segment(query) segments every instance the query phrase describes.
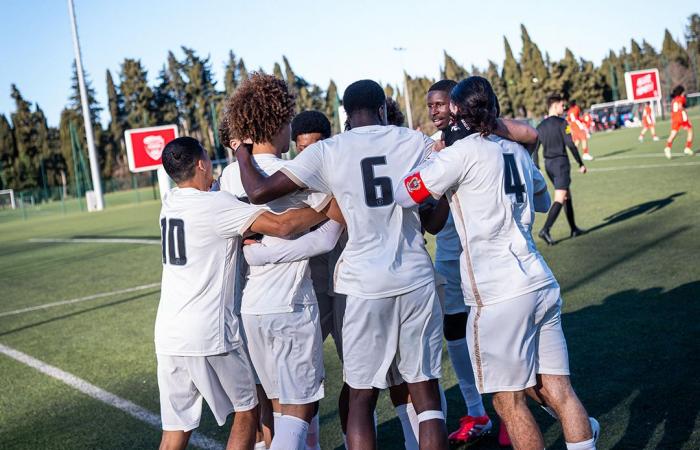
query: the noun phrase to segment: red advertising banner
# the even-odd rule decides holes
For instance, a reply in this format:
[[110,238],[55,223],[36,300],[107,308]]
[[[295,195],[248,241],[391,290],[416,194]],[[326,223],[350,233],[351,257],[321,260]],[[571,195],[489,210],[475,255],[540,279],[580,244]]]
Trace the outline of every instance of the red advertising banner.
[[176,125],[161,126],[126,130],[125,135],[127,154],[129,167],[132,172],[140,172],[154,170],[158,169],[162,165],[161,158],[162,152],[166,144],[178,137],[178,130]]
[[658,69],[649,69],[630,72],[625,72],[625,80],[628,100],[635,101],[648,101],[660,99],[661,95],[660,82]]

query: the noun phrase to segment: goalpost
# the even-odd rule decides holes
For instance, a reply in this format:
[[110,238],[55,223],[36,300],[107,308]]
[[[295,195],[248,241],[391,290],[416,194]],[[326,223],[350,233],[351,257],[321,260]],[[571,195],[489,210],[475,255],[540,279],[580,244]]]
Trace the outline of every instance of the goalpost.
[[16,205],[14,193],[13,189],[7,189],[5,190],[0,190],[0,205],[4,205],[5,203],[3,200],[3,196],[8,195],[10,200],[10,204],[12,209],[16,209]]

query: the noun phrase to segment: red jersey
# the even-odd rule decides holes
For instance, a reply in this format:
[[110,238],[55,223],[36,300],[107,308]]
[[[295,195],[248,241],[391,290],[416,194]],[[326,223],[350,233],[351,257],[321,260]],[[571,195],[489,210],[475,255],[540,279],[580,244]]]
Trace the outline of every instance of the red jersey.
[[569,122],[569,124],[572,124],[580,122],[580,115],[581,111],[578,105],[573,105],[575,106],[570,107],[568,111],[567,112],[567,122]]
[[672,124],[683,124],[688,122],[688,117],[686,111],[685,112],[686,99],[684,95],[680,95],[676,97],[672,100],[671,114]]
[[644,108],[643,111],[643,115],[642,119],[644,126],[649,125],[649,126],[654,124],[654,118],[651,106],[647,104]]
[[583,122],[587,129],[590,130],[593,122],[591,114],[588,112],[586,112],[583,116]]

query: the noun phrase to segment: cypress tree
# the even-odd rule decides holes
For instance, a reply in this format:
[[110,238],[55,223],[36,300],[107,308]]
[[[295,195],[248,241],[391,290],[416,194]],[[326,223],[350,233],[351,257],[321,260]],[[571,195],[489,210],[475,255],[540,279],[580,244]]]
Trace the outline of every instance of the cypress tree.
[[17,180],[17,174],[15,171],[15,163],[17,159],[17,151],[13,132],[11,124],[4,115],[0,114],[0,189],[5,189],[9,188],[18,189]]
[[126,128],[135,128],[146,127],[155,125],[154,102],[154,95],[152,90],[148,85],[147,76],[147,72],[139,60],[127,58],[121,63],[120,82],[119,90],[124,100],[124,110],[126,114],[125,121]]
[[520,116],[525,114],[522,95],[521,80],[522,76],[520,66],[514,56],[510,45],[506,37],[504,37],[505,60],[504,61],[502,73],[502,78],[506,86],[506,91],[511,103],[513,114],[516,116]]
[[499,104],[502,116],[512,116],[513,114],[511,102],[506,90],[506,84],[500,76],[498,67],[495,62],[489,60],[489,64],[484,76],[490,82],[499,101]]
[[468,71],[463,67],[456,62],[445,50],[444,52],[444,67],[441,73],[442,79],[449,79],[458,82],[468,77],[469,75]]
[[548,73],[541,53],[538,47],[531,39],[525,26],[521,24],[522,49],[520,63],[523,104],[529,118],[544,114],[546,107],[545,102],[546,96],[544,89]]

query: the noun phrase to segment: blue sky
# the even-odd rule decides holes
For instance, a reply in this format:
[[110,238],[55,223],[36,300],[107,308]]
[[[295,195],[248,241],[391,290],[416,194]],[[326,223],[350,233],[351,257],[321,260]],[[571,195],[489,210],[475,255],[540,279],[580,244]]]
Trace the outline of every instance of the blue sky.
[[[516,54],[520,51],[520,23],[524,23],[534,41],[554,59],[561,58],[567,46],[577,55],[599,63],[610,48],[629,47],[629,38],[645,39],[659,49],[665,27],[677,38],[682,38],[687,17],[700,9],[695,1],[656,1],[616,2],[594,0],[573,2],[500,0],[487,2],[457,1],[430,2],[426,1],[375,1],[357,0],[351,2],[298,0],[294,1],[152,0],[91,1],[75,0],[84,64],[102,105],[106,103],[105,72],[108,68],[117,77],[120,62],[126,57],[141,59],[153,82],[171,49],[180,57],[179,46],[184,45],[210,56],[217,78],[222,79],[224,62],[230,49],[244,59],[249,70],[261,67],[267,71],[286,54],[296,73],[324,88],[332,77],[343,88],[355,79],[366,78],[393,83],[400,81],[402,65],[411,74],[438,77],[445,49],[463,65],[485,67],[489,58],[501,65],[504,56],[502,36],[507,36]],[[10,83],[17,84],[24,97],[44,108],[51,125],[56,125],[69,93],[73,52],[66,1],[3,0],[3,25],[0,30],[0,114],[9,114],[14,108],[10,93]],[[392,49],[399,46],[407,49],[401,56]],[[102,112],[102,122],[108,121],[107,113]]]

